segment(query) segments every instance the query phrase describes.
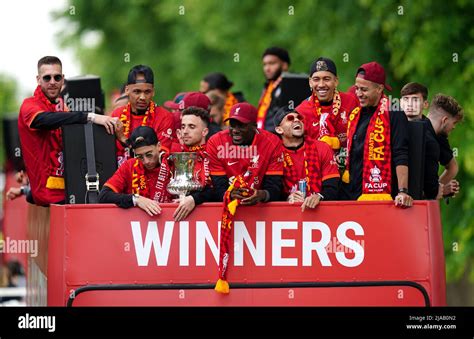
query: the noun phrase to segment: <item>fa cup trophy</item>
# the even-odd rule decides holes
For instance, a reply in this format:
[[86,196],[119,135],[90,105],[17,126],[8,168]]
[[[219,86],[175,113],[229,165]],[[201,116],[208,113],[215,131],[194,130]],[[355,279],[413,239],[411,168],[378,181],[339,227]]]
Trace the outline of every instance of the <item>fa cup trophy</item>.
[[199,171],[194,173],[195,162],[200,158],[200,154],[193,152],[182,152],[178,153],[172,153],[167,159],[174,164],[174,172],[170,181],[167,187],[168,192],[174,195],[181,197],[189,194],[190,192],[203,189],[203,185],[199,182],[198,177]]

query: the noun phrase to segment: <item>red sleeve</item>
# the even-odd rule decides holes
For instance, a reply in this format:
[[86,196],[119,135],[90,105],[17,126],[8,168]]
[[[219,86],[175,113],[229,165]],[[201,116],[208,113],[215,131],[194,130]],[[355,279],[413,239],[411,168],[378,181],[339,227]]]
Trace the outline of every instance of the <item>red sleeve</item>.
[[176,142],[172,142],[170,153],[178,152],[182,152],[183,151],[181,146],[182,145]]
[[123,110],[124,106],[119,106],[121,107],[118,107],[114,110],[112,111],[111,116],[111,117],[115,117],[120,118],[121,114]]
[[338,168],[336,162],[334,158],[334,152],[329,145],[323,142],[318,142],[318,150],[321,166],[321,175],[322,181],[333,178],[339,178],[340,176]]
[[157,110],[157,116],[154,118],[156,119],[155,128],[156,133],[159,140],[162,148],[169,152],[171,148],[174,123],[173,117],[171,113],[159,106]]
[[131,183],[131,176],[132,178],[131,167],[136,159],[130,159],[122,164],[113,175],[112,177],[108,179],[104,186],[106,186],[113,190],[116,193],[127,193],[125,194],[132,193],[127,190]]
[[269,164],[267,169],[265,173],[265,175],[283,175],[283,147],[278,137],[277,137],[273,135],[271,136],[275,138],[271,138],[272,142],[271,147],[271,154]]
[[34,100],[26,99],[23,103],[20,110],[20,117],[24,122],[26,126],[31,129],[31,127],[30,126],[36,116],[40,113],[44,112],[44,109]]
[[206,151],[208,155],[209,159],[209,165],[210,175],[226,175],[226,172],[222,162],[219,158],[218,155],[218,146],[220,137],[219,133],[210,138],[206,146]]

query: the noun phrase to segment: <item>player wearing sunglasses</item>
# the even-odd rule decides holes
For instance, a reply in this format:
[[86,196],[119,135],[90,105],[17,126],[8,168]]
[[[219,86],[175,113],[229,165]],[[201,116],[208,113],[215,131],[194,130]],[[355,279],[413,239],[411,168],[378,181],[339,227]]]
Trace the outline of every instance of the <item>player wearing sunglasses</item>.
[[[304,137],[305,130],[304,121],[304,117],[295,110],[289,109],[285,107],[279,110],[274,118],[275,128],[276,133],[281,137],[284,148],[284,157],[283,188],[284,198],[293,203],[298,202],[302,202],[302,212],[306,208],[315,208],[321,200],[335,200],[337,196],[339,181],[339,172],[334,158],[334,154],[331,148],[324,142]],[[300,187],[301,182],[305,184]]]
[[22,152],[31,187],[31,195],[27,200],[38,205],[46,206],[52,203],[63,203],[65,198],[63,172],[64,168],[62,146],[61,126],[69,124],[84,124],[89,121],[104,126],[110,135],[114,132],[116,119],[87,112],[67,112],[67,107],[59,100],[61,89],[64,83],[64,76],[62,72],[62,65],[59,58],[52,56],[45,56],[38,61],[37,87],[33,96],[24,100],[20,109],[18,124]]

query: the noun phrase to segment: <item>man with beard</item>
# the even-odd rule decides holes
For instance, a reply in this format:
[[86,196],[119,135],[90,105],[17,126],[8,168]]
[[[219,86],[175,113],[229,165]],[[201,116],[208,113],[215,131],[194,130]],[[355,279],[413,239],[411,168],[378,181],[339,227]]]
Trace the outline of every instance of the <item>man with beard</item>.
[[247,103],[239,103],[232,107],[229,118],[230,126],[228,130],[221,131],[209,139],[207,149],[210,162],[209,164],[214,193],[214,200],[222,201],[225,193],[236,177],[241,177],[245,182],[245,188],[235,188],[230,193],[230,200],[239,200],[242,205],[253,205],[259,202],[277,201],[280,197],[282,184],[281,180],[283,172],[281,143],[277,136],[267,131],[258,129],[256,125],[257,111],[255,107]]
[[429,133],[435,137],[438,143],[431,143],[433,146],[429,155],[435,160],[425,164],[425,175],[435,181],[438,177],[438,163],[447,164],[446,169],[439,178],[440,183],[447,187],[446,190],[443,186],[443,195],[450,196],[459,193],[459,182],[453,179],[457,172],[451,173],[449,165],[454,161],[453,153],[449,145],[448,136],[453,130],[458,122],[462,121],[463,117],[463,109],[454,98],[443,94],[437,94],[431,102],[427,119],[422,119],[426,125]]
[[119,166],[128,159],[130,158],[130,149],[127,141],[131,133],[136,128],[140,126],[148,126],[154,129],[160,142],[161,146],[164,150],[169,151],[171,147],[173,128],[173,117],[171,113],[153,102],[154,92],[154,74],[150,67],[142,65],[137,65],[132,68],[129,73],[125,93],[128,97],[128,104],[117,108],[112,112],[111,116],[119,119],[116,132],[117,142],[117,160]]
[[[183,110],[182,113],[180,137],[183,144],[173,143],[171,152],[196,152],[200,156],[194,167],[194,172],[197,176],[199,181],[204,188],[202,191],[196,191],[185,197],[180,198],[180,204],[175,213],[176,221],[183,220],[191,213],[195,206],[212,199],[212,192],[208,188],[211,184],[209,169],[209,159],[206,150],[206,137],[209,131],[210,117],[208,111],[199,107],[192,106]],[[204,97],[209,104],[210,100],[204,94],[198,93]]]
[[279,47],[269,47],[263,54],[263,69],[266,80],[265,86],[259,101],[258,107],[257,124],[257,128],[264,129],[273,133],[275,129],[273,118],[276,113],[280,108],[289,105],[285,102],[281,102],[280,98],[281,92],[280,84],[282,79],[281,76],[282,72],[288,71],[290,63],[290,57],[288,51]]
[[99,195],[99,203],[113,203],[122,208],[130,208],[136,206],[145,211],[148,215],[153,216],[161,213],[161,208],[159,203],[171,202],[171,195],[167,192],[167,188],[170,178],[170,170],[166,160],[167,156],[166,152],[162,151],[156,133],[151,127],[145,126],[138,126],[131,134],[129,143],[135,154],[135,158],[132,158],[123,163],[109,180],[104,185]]
[[104,126],[109,134],[113,133],[117,119],[85,112],[67,112],[67,107],[63,106],[60,96],[61,89],[64,83],[64,76],[62,72],[62,64],[59,58],[52,56],[45,56],[38,61],[37,87],[33,96],[24,100],[20,109],[18,124],[20,141],[25,164],[30,183],[32,198],[35,204],[45,206],[54,203],[64,203],[65,197],[63,171],[64,171],[61,126],[71,124],[85,124],[89,121]]
[[347,121],[349,115],[358,105],[356,97],[350,94],[339,92],[337,88],[338,82],[337,71],[335,63],[330,59],[324,57],[320,57],[312,63],[310,68],[309,85],[313,94],[301,103],[296,109],[299,112],[305,117],[305,129],[308,137],[326,142],[334,151],[346,146],[347,142]]
[[411,207],[413,200],[408,191],[408,146],[407,119],[404,113],[400,111],[390,111],[390,103],[387,96],[383,92],[385,88],[390,91],[391,87],[386,84],[385,72],[382,66],[374,61],[361,66],[357,72],[355,81],[356,93],[361,106],[349,115],[348,138],[348,151],[347,168],[342,178],[341,193],[342,200],[391,200],[395,196],[395,205],[401,207]]
[[[303,116],[295,110],[281,108],[275,116],[276,133],[281,136],[284,149],[283,192],[288,201],[292,202],[302,202],[302,212],[307,207],[312,209],[316,207],[321,200],[336,200],[338,191],[339,179],[339,171],[337,167],[332,149],[325,143],[321,141],[312,139],[305,140],[304,135],[305,130]],[[303,179],[305,186],[304,193],[300,189],[299,184]]]

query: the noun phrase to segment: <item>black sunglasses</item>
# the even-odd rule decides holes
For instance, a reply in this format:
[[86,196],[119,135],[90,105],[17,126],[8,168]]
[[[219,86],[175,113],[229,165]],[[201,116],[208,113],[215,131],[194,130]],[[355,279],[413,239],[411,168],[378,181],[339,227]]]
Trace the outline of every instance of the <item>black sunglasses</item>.
[[[55,74],[57,75],[54,75],[54,80],[57,82],[61,81],[63,78],[63,76],[59,74]],[[48,82],[50,82],[52,78],[52,76],[50,75],[46,75],[42,77],[43,81]]]

